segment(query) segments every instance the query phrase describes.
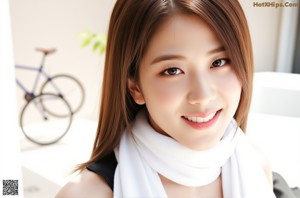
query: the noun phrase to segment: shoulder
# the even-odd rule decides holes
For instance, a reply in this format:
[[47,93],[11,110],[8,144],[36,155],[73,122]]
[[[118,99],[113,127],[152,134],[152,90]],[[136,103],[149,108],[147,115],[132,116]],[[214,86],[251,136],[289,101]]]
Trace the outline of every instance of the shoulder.
[[60,189],[61,190],[57,193],[56,198],[66,198],[70,197],[74,198],[95,197],[113,197],[113,193],[111,189],[103,177],[97,174],[86,169],[85,169]]

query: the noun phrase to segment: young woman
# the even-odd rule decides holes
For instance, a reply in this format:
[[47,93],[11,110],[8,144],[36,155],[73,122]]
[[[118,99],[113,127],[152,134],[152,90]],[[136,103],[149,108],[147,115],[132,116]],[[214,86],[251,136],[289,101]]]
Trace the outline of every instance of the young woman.
[[248,141],[245,134],[247,119],[251,97],[253,69],[252,50],[250,37],[245,16],[237,0],[216,1],[202,0],[117,0],[112,14],[109,29],[99,122],[94,147],[90,160],[79,167],[80,173],[77,178],[62,188],[56,197],[215,197],[239,198],[244,197],[273,197],[271,172],[264,160]]

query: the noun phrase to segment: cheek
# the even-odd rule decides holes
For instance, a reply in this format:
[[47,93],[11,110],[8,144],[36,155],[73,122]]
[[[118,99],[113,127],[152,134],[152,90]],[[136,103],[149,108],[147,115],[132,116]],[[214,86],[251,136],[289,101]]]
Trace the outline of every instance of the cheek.
[[217,86],[218,94],[220,98],[229,109],[231,113],[235,112],[238,106],[240,99],[241,91],[242,87],[240,82],[235,73],[231,68],[227,67],[226,67],[221,70],[218,71],[217,75],[213,75],[216,85],[215,83],[216,88]]
[[156,101],[160,103],[161,104],[170,104],[175,102],[179,100],[183,94],[183,87],[182,83],[172,82],[161,79],[154,79],[147,81],[150,83],[146,83],[143,89],[143,92],[146,102],[151,100],[152,101]]
[[239,102],[242,88],[241,84],[239,80],[235,74],[233,73],[230,74],[232,75],[228,75],[228,78],[224,78],[222,82],[221,81],[222,87],[222,88],[227,97],[228,101],[232,101],[232,105],[237,106]]

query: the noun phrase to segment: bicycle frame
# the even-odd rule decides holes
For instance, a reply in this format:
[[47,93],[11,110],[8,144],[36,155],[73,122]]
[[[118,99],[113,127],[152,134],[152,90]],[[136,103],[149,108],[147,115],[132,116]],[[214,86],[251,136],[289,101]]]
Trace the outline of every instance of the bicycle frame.
[[31,98],[35,97],[37,95],[36,92],[37,86],[40,80],[40,77],[43,76],[46,80],[50,81],[50,82],[52,85],[61,96],[61,93],[57,86],[53,83],[51,81],[52,77],[45,72],[44,69],[44,65],[45,57],[44,55],[40,67],[36,67],[19,65],[15,65],[15,68],[18,69],[26,70],[34,72],[37,72],[37,75],[34,81],[33,87],[31,91],[28,89],[17,79],[16,80],[17,85]]
[[[16,79],[16,83],[25,94],[24,98],[26,103],[21,110],[20,119],[20,126],[25,136],[31,141],[40,145],[48,145],[56,142],[62,138],[70,128],[72,121],[73,112],[70,105],[63,95],[65,93],[63,88],[58,85],[62,84],[57,79],[61,79],[63,77],[74,84],[79,88],[81,98],[78,108],[81,107],[84,95],[82,85],[74,77],[62,74],[58,75],[51,75],[45,71],[44,66],[46,56],[55,52],[55,49],[43,49],[37,48],[37,51],[43,52],[42,60],[40,66],[33,66],[15,65],[15,70],[24,70],[33,73],[33,80],[28,86],[23,84],[17,77]],[[35,130],[35,128],[29,128],[33,125],[39,125],[47,122],[49,121],[52,130],[59,131],[59,133],[49,136],[46,134],[40,136],[39,131]],[[53,127],[57,121],[59,127]],[[60,126],[61,121],[67,124]],[[33,89],[29,89],[31,85]],[[50,139],[43,139],[51,137]]]
[[37,85],[39,81],[41,74],[47,78],[51,77],[45,72],[44,71],[42,67],[38,68],[33,67],[29,66],[25,66],[17,65],[14,67],[17,69],[27,70],[30,71],[37,72],[37,75],[34,82],[32,90],[30,92],[17,78],[16,81],[18,85],[24,92],[28,94],[33,94],[33,96],[36,90]]

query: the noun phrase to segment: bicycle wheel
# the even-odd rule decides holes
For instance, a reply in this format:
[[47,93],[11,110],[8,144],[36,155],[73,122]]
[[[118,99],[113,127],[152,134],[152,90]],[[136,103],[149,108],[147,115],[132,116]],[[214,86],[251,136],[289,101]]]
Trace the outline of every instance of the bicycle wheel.
[[[73,113],[74,114],[79,111],[79,110],[82,106],[85,98],[85,94],[84,89],[81,83],[75,78],[69,75],[61,74],[60,75],[56,75],[44,82],[42,86],[41,87],[40,93],[54,93],[54,94],[62,96],[70,105]],[[58,117],[64,117],[69,115],[63,114],[59,114],[56,112],[51,111],[49,108],[48,112]]]
[[[52,144],[56,142],[62,138],[68,131],[71,125],[72,121],[72,113],[71,108],[67,101],[63,98],[57,95],[50,93],[46,93],[37,96],[30,100],[24,107],[21,112],[20,117],[20,125],[23,132],[26,137],[31,141],[37,144],[42,145],[47,145]],[[68,116],[63,117],[59,117],[51,115],[45,108],[45,104],[47,107],[47,109],[54,109],[53,112],[60,113]]]

